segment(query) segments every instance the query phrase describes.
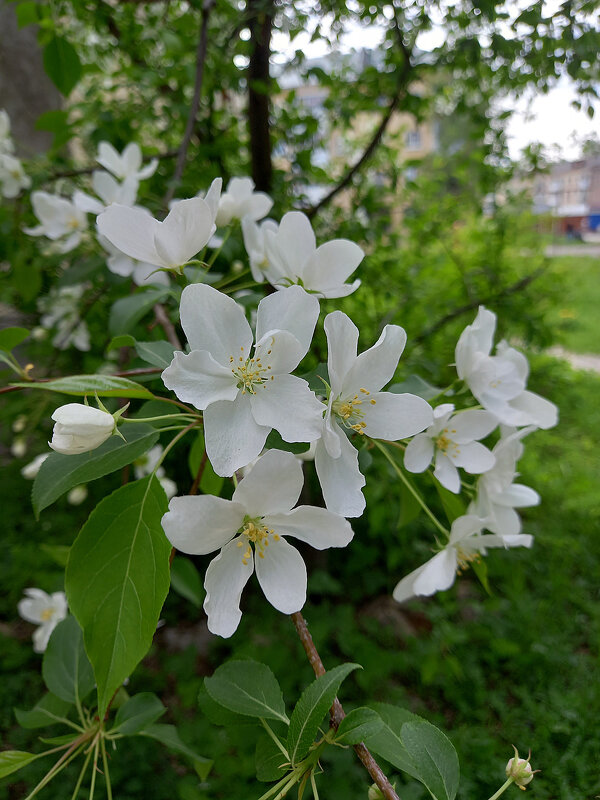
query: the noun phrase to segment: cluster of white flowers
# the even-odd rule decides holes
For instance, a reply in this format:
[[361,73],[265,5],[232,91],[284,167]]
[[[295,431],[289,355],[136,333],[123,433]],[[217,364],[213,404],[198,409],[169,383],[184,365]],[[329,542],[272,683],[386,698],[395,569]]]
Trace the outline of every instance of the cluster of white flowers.
[[28,189],[31,185],[31,179],[25,173],[21,162],[14,154],[14,143],[11,134],[10,118],[4,109],[0,109],[0,195],[8,199],[16,198],[24,189]]
[[40,326],[42,330],[54,329],[56,331],[51,343],[58,349],[64,350],[71,346],[81,351],[88,351],[90,347],[90,334],[86,323],[81,314],[81,301],[87,288],[86,284],[77,284],[51,289],[50,293],[38,299],[38,309],[41,313]]
[[[365,256],[360,247],[344,238],[317,245],[309,219],[299,211],[286,213],[279,224],[269,219],[257,224],[272,208],[271,198],[255,190],[251,179],[233,178],[224,194],[217,178],[205,195],[174,202],[163,222],[122,199],[101,210],[96,223],[101,236],[118,254],[164,271],[180,272],[208,246],[218,228],[239,220],[254,280],[268,282],[277,290],[262,299],[250,326],[243,308],[230,297],[205,283],[188,284],[181,295],[180,320],[190,349],[177,353],[162,374],[163,383],[181,400],[202,412],[207,456],[217,475],[233,477],[236,487],[231,501],[208,495],[173,498],[176,486],[164,486],[171,502],[162,524],[170,542],[185,553],[204,554],[220,550],[206,573],[206,609],[210,631],[229,637],[239,625],[241,591],[254,570],[269,603],[284,613],[299,611],[306,598],[306,569],[298,551],[285,540],[289,535],[320,549],[346,546],[354,535],[347,519],[362,515],[365,503],[357,446],[367,439],[402,443],[406,471],[421,473],[434,461],[433,475],[447,491],[460,492],[461,470],[478,477],[467,513],[453,521],[447,540],[432,559],[399,582],[393,594],[398,601],[448,588],[458,572],[493,547],[531,546],[532,536],[522,534],[518,509],[539,502],[536,492],[515,482],[523,437],[533,430],[557,424],[556,406],[526,389],[528,366],[524,356],[502,341],[491,356],[496,317],[481,307],[474,323],[463,331],[456,348],[456,368],[479,406],[458,409],[446,401],[435,408],[418,395],[383,390],[393,378],[408,337],[399,325],[386,325],[376,344],[358,355],[359,330],[341,310],[327,314],[323,323],[328,345],[328,379],[316,393],[303,378],[293,374],[308,353],[320,311],[319,299],[344,297],[359,288],[360,281],[346,282]],[[303,482],[301,462],[290,453],[264,449],[272,429],[286,442],[310,444],[326,508],[295,507]],[[139,180],[141,160],[104,149],[101,162],[125,182]],[[136,466],[136,477],[148,474],[160,459],[160,447],[148,452],[146,467]],[[100,443],[114,431],[114,419],[109,414]],[[500,428],[495,446],[481,443]],[[85,429],[85,450],[92,449],[91,434]],[[119,198],[107,191],[102,200]],[[87,417],[73,425],[92,424]]]

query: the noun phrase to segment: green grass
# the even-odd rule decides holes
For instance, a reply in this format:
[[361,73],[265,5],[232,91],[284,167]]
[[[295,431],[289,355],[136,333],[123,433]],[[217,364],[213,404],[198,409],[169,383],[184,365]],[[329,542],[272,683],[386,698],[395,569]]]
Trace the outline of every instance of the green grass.
[[563,256],[550,259],[550,267],[564,288],[564,298],[558,308],[549,315],[555,326],[557,343],[566,349],[576,353],[600,353],[600,335],[598,323],[598,311],[600,307],[600,258],[577,256]]

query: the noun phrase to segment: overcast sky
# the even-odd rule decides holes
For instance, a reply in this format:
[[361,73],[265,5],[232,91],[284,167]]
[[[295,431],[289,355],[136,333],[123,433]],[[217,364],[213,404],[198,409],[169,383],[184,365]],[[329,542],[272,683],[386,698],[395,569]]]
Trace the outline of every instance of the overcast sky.
[[[584,138],[600,137],[600,103],[596,104],[596,113],[594,119],[590,119],[585,111],[578,111],[571,104],[577,95],[568,79],[563,79],[547,95],[532,94],[517,101],[503,103],[507,108],[514,107],[518,109],[509,122],[507,131],[511,158],[517,158],[524,146],[537,141],[552,150],[553,157],[573,160],[580,156],[580,143]],[[286,35],[275,33],[274,46],[284,52],[302,49],[309,58],[325,55],[329,48],[324,40],[310,42],[310,33],[298,35],[290,48]],[[382,43],[383,29],[373,26],[366,28],[356,28],[345,35],[340,48],[345,51],[355,48],[376,48]],[[440,44],[443,39],[443,31],[435,29],[419,39],[418,45],[423,49],[428,50]]]

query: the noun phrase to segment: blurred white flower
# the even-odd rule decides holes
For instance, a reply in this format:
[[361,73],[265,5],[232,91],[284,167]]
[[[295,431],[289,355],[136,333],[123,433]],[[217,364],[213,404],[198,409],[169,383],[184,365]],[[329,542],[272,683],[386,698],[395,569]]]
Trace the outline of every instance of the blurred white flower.
[[0,154],[12,154],[14,151],[14,143],[11,136],[11,127],[9,115],[4,109],[0,109]]
[[265,280],[269,280],[266,276],[269,266],[266,249],[265,233],[270,230],[273,234],[277,232],[278,226],[274,220],[268,219],[263,220],[260,225],[250,218],[248,217],[242,219],[241,223],[244,245],[248,255],[252,277],[257,282],[262,282]]
[[353,532],[347,520],[322,508],[302,506],[293,509],[300,495],[303,483],[302,467],[293,454],[271,449],[260,458],[249,474],[240,481],[231,501],[209,495],[181,497],[171,499],[168,512],[162,519],[163,530],[174,547],[188,554],[207,554],[220,548],[220,553],[209,565],[205,580],[206,596],[204,607],[207,614],[209,631],[227,638],[235,632],[241,618],[239,603],[242,590],[254,570],[267,600],[282,613],[291,614],[301,609],[305,602],[307,579],[306,568],[300,553],[285,540],[287,536],[294,537],[320,550],[332,547],[344,547],[352,540]]
[[70,505],[77,506],[83,503],[87,498],[88,494],[88,490],[86,485],[78,485],[70,490],[67,495],[67,501]]
[[38,473],[43,462],[49,457],[50,453],[44,453],[37,456],[28,464],[21,469],[21,475],[28,480],[34,480]]
[[484,408],[494,414],[502,424],[518,426],[533,425],[546,429],[557,425],[558,411],[556,405],[536,394],[526,390],[529,369],[526,357],[503,341],[496,346],[496,355],[491,356],[496,320],[494,313],[480,306],[475,321],[465,328],[458,341],[455,352],[456,367],[459,378],[463,379]]
[[25,439],[21,437],[16,437],[13,441],[10,449],[12,454],[15,458],[22,458],[27,451],[27,444]]
[[65,253],[75,248],[80,243],[83,232],[88,228],[86,214],[73,203],[64,198],[41,191],[34,191],[31,197],[34,212],[40,223],[37,227],[23,229],[25,233],[34,236],[44,236],[53,241],[58,252]]
[[158,167],[158,159],[152,159],[146,167],[142,167],[142,153],[138,144],[133,142],[128,144],[120,154],[109,142],[101,141],[98,147],[97,162],[116,177],[122,180],[132,178],[139,182],[152,176]]
[[263,230],[266,265],[261,268],[266,280],[277,288],[298,284],[307,291],[325,298],[337,298],[346,296],[354,292],[360,285],[360,280],[356,280],[351,284],[344,283],[356,269],[364,257],[364,252],[357,244],[345,239],[334,239],[317,247],[314,233],[308,217],[304,213],[292,211],[285,214],[276,230],[270,227]]
[[9,199],[17,197],[23,189],[28,189],[31,185],[31,180],[29,176],[25,174],[21,161],[10,154],[4,154],[0,153],[0,192],[5,198]]
[[424,399],[412,394],[398,394],[380,391],[392,379],[406,342],[406,332],[398,325],[386,325],[376,345],[357,356],[357,348],[359,332],[348,316],[338,310],[326,316],[324,324],[328,345],[328,366],[330,385],[328,404],[321,435],[316,447],[315,464],[327,508],[346,517],[360,516],[366,504],[361,490],[366,482],[358,467],[358,454],[345,432],[393,441],[415,435],[431,423],[433,416],[432,408]]
[[138,261],[125,254],[116,247],[105,237],[99,234],[97,238],[99,243],[108,254],[107,263],[109,270],[115,274],[125,277],[130,277],[138,286],[151,284],[168,285],[169,281],[168,274],[163,271],[158,270],[155,265],[144,262]]
[[[90,336],[86,323],[80,317],[80,302],[87,287],[84,283],[50,289],[50,293],[38,300],[38,309],[43,312],[40,322],[43,329],[56,328],[56,333],[52,341],[53,346],[63,350],[72,345],[82,352],[90,349]],[[39,331],[35,338],[42,338]]]
[[472,562],[480,560],[481,556],[486,554],[487,548],[531,547],[533,539],[530,535],[501,536],[482,534],[482,530],[487,527],[487,521],[474,515],[467,515],[456,518],[452,524],[450,537],[447,545],[428,561],[401,580],[394,589],[393,596],[396,601],[402,602],[414,596],[429,596],[449,588],[454,582],[456,574],[469,567]]
[[20,433],[24,431],[27,425],[28,416],[21,414],[13,421],[12,426],[12,430],[16,433]]
[[254,221],[261,219],[267,215],[273,206],[273,201],[266,193],[254,191],[255,186],[253,180],[247,177],[241,178],[235,177],[230,180],[226,191],[220,197],[218,212],[216,218],[216,223],[219,227],[227,225],[234,219],[240,220],[246,217]]
[[[156,445],[133,462],[134,472],[135,478],[139,480],[153,472],[163,452],[164,448],[160,445]],[[167,477],[163,467],[160,465],[156,471],[156,476],[169,500],[177,494],[177,487],[176,483]]]
[[92,176],[92,188],[101,201],[90,195],[80,190],[76,190],[73,195],[73,202],[79,209],[87,213],[99,214],[112,203],[117,203],[130,207],[135,203],[139,184],[136,178],[128,177],[121,184],[111,175],[107,172],[96,170]]
[[414,473],[424,472],[435,456],[435,464],[434,477],[448,490],[457,494],[460,490],[460,477],[457,467],[461,467],[471,474],[480,474],[492,468],[495,462],[495,456],[487,448],[476,440],[486,437],[498,426],[497,418],[491,413],[476,409],[470,409],[454,414],[454,405],[444,403],[433,410],[434,422],[425,432],[417,435],[408,443],[404,456],[404,465],[407,470]]
[[175,352],[173,362],[162,374],[163,383],[182,400],[203,411],[207,454],[217,475],[229,476],[256,458],[263,448],[268,434],[274,427],[287,442],[312,442],[320,436],[323,407],[305,381],[290,374],[308,351],[319,312],[319,302],[296,286],[266,297],[258,304],[255,345],[253,350],[253,335],[243,311],[234,300],[205,284],[194,284],[183,289],[180,312],[181,322],[191,349],[189,354]]
[[105,411],[78,403],[70,403],[56,409],[51,417],[55,422],[52,439],[49,444],[52,449],[62,454],[69,455],[84,453],[95,449],[114,434],[116,426],[115,420],[112,415]]
[[57,592],[50,595],[38,588],[27,588],[23,593],[27,596],[18,602],[18,613],[25,620],[39,626],[33,633],[34,652],[41,653],[45,651],[51,634],[58,623],[67,616],[67,603],[65,593]]

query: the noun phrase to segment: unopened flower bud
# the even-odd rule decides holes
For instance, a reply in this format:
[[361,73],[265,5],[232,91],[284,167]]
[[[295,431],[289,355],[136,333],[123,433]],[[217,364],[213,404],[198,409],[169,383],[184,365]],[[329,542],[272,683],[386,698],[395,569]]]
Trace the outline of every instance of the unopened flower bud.
[[377,785],[377,784],[373,783],[369,788],[367,798],[368,796],[368,800],[384,800],[384,796],[382,792]]
[[512,778],[516,785],[523,789],[533,780],[534,774],[540,770],[533,770],[529,761],[531,754],[530,750],[527,759],[520,758],[517,749],[512,745],[516,755],[508,761],[506,768],[506,773],[507,777]]
[[20,433],[24,431],[26,427],[27,421],[27,417],[24,415],[20,415],[13,421],[12,428],[13,432]]
[[99,446],[115,432],[116,426],[115,420],[111,414],[105,411],[78,403],[71,403],[57,408],[52,416],[55,423],[52,440],[49,444],[52,449],[62,454],[79,454],[93,450]]
[[12,454],[16,458],[22,458],[26,454],[27,450],[27,445],[25,439],[18,437],[14,439],[10,449]]
[[87,487],[84,485],[79,485],[70,490],[67,496],[67,502],[71,505],[77,506],[84,502],[87,499],[88,493]]

